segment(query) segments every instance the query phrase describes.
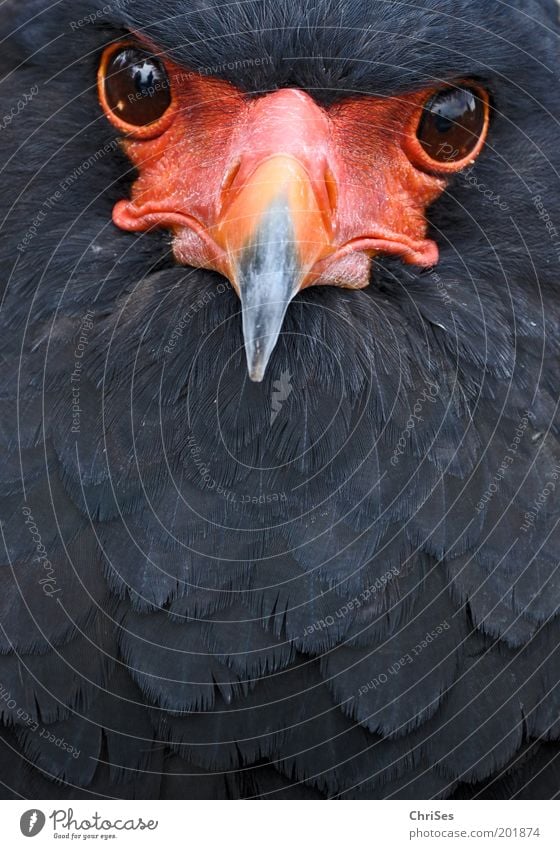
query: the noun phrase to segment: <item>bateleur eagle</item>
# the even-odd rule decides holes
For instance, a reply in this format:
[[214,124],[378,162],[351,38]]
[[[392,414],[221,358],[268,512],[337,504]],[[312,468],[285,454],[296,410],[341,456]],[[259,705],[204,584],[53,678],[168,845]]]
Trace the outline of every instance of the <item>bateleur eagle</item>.
[[6,0],[0,11],[1,255],[2,259],[1,348],[0,785],[5,798],[552,798],[560,792],[559,352],[560,338],[560,46],[557,5],[553,0],[255,0],[225,5],[217,0]]

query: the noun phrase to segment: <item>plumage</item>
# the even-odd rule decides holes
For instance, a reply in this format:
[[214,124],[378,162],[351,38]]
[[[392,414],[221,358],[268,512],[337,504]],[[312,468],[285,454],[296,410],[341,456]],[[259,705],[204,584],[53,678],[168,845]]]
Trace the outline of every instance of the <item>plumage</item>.
[[[260,1],[225,6],[213,0],[137,0],[100,9],[92,0],[7,0],[0,13],[0,115],[2,300],[0,314],[0,515],[3,545],[0,566],[0,796],[8,798],[554,798],[560,793],[560,575],[558,562],[560,258],[558,14],[554,0],[418,0]],[[180,264],[168,229],[127,232],[111,221],[115,204],[131,196],[138,175],[98,99],[96,78],[103,51],[138,33],[184,72],[233,85],[247,102],[297,88],[327,111],[444,84],[471,78],[490,93],[491,117],[486,144],[472,165],[447,177],[440,196],[427,208],[428,234],[440,250],[437,265],[424,269],[378,253],[366,288],[308,287],[294,297],[261,384],[247,375],[240,303],[234,288],[217,271]],[[371,129],[365,118],[348,143],[358,164]],[[210,111],[222,130],[235,120],[226,101]],[[208,140],[216,161],[223,155],[218,142]]]

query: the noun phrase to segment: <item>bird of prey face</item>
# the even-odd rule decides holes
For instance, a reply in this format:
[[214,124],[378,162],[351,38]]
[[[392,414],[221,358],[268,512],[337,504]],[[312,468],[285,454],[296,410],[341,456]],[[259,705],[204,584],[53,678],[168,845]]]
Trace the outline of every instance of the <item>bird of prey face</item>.
[[243,90],[227,82],[190,75],[183,66],[161,60],[139,40],[110,45],[105,52],[99,68],[99,94],[106,116],[125,137],[124,148],[139,172],[130,200],[119,201],[113,212],[114,223],[125,230],[142,231],[160,225],[173,231],[173,253],[180,263],[214,269],[229,278],[242,302],[244,339],[250,378],[261,382],[290,301],[300,289],[317,284],[361,289],[370,283],[370,259],[379,254],[400,256],[408,264],[427,267],[437,264],[437,245],[426,237],[425,209],[444,191],[447,176],[472,164],[485,142],[489,113],[487,92],[473,82],[455,81],[395,95],[353,97],[344,92],[330,108],[322,107],[303,89],[290,86],[249,98]]
[[8,0],[0,10],[0,164],[2,168],[0,247],[3,257],[0,512],[3,546],[0,576],[0,779],[5,797],[59,798],[551,798],[560,792],[560,534],[559,525],[560,269],[560,29],[554,0],[312,0],[255,0],[225,5],[217,0],[59,0]]

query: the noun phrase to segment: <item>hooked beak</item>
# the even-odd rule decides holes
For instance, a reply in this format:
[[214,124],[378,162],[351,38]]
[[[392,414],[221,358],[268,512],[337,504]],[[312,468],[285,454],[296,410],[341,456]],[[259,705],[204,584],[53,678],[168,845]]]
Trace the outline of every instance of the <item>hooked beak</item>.
[[291,155],[274,155],[258,165],[241,186],[234,185],[227,191],[215,238],[225,252],[229,277],[241,300],[244,339],[249,376],[253,382],[262,382],[271,355],[277,343],[288,306],[297,292],[313,281],[313,266],[331,250],[330,193],[326,183],[317,190],[302,163]]

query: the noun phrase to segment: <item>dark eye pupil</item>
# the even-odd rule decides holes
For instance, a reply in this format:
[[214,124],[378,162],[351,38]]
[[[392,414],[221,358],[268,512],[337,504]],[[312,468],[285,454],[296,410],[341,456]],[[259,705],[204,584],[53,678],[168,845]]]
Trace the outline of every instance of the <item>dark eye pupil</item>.
[[432,97],[424,107],[424,113],[419,126],[417,136],[424,151],[436,162],[456,162],[466,157],[475,148],[484,128],[485,118],[484,104],[472,89],[458,88],[443,91]]
[[105,93],[108,105],[118,118],[134,126],[144,126],[159,120],[170,106],[171,96],[169,80],[163,64],[159,60],[140,50],[129,48],[117,52],[108,64],[105,79]]

